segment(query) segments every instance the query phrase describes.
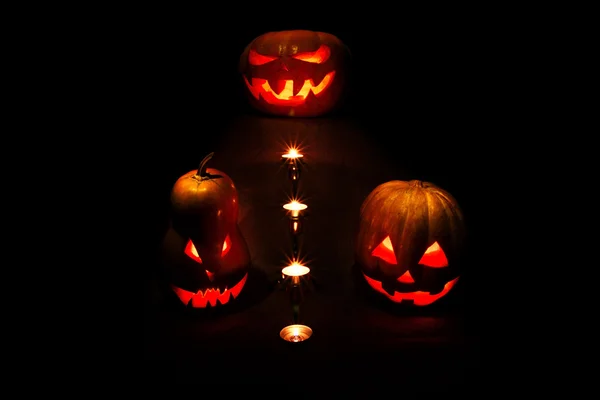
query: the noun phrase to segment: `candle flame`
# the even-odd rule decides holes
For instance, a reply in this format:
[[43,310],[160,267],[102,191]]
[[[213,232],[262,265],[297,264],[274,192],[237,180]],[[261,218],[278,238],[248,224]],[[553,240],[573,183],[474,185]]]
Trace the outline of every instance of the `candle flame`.
[[287,276],[293,277],[297,277],[305,275],[309,273],[311,269],[307,267],[295,261],[296,262],[293,262],[288,266],[282,269],[282,273]]
[[294,159],[303,157],[303,155],[299,153],[298,149],[294,148],[289,148],[287,153],[281,156],[284,158]]
[[307,209],[308,206],[296,200],[292,200],[291,202],[284,205],[283,204],[283,208],[289,211],[301,211]]

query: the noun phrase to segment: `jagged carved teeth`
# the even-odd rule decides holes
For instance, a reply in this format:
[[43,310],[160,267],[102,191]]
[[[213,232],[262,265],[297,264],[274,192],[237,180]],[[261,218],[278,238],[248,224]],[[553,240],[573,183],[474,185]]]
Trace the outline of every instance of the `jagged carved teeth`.
[[223,288],[216,287],[214,288],[210,288],[203,290],[198,290],[197,295],[204,297],[215,295],[215,294],[219,296],[223,294],[227,291],[228,291],[227,287]]
[[[287,82],[286,80],[272,79],[268,79],[267,82],[272,92],[279,94],[286,88]],[[253,79],[253,85],[255,84]]]
[[[313,85],[309,82],[311,81],[296,79],[292,80],[276,79],[268,79],[267,81],[270,91],[278,95],[284,95],[284,97],[293,97],[298,95],[307,84],[307,86],[303,92],[307,92]],[[256,86],[257,81],[260,86],[260,80],[255,80],[253,78],[253,86],[257,87]]]
[[[324,72],[315,73],[312,79],[275,79],[273,78],[267,79],[252,77],[244,75],[247,84],[255,89],[262,87],[264,90],[272,92],[278,96],[286,97],[305,96],[322,84],[325,86],[331,83],[335,74],[333,71],[328,74]],[[329,75],[327,82],[322,81]]]
[[313,86],[318,86],[328,74],[329,73],[323,70],[321,70],[313,73],[312,76]]
[[293,96],[297,96],[305,84],[305,82],[304,80],[294,79],[293,82]]

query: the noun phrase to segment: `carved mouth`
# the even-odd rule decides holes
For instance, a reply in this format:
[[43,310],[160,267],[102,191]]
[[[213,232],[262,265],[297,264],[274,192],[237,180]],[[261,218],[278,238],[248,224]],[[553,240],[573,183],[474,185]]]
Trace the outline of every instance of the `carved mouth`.
[[363,275],[368,283],[373,289],[382,294],[395,303],[400,303],[404,301],[408,302],[412,301],[414,305],[421,306],[429,305],[445,295],[449,292],[459,279],[458,277],[445,284],[443,289],[438,294],[433,294],[424,291],[402,292],[394,291],[393,295],[389,294],[383,287],[381,281],[370,278],[363,273]]
[[222,292],[220,288],[209,288],[205,290],[200,290],[194,293],[195,292],[188,291],[171,284],[171,287],[175,293],[185,306],[191,304],[192,308],[205,308],[209,304],[214,307],[218,302],[223,305],[228,303],[231,299],[231,295],[235,300],[239,295],[246,282],[248,274],[246,273],[241,280],[230,289],[225,288]]
[[325,75],[321,81],[317,85],[311,78],[298,83],[293,80],[270,80],[258,78],[251,78],[251,83],[245,75],[244,78],[245,83],[252,95],[258,100],[262,97],[268,104],[277,105],[297,106],[307,101],[311,96],[318,97],[331,85],[335,76],[335,70]]

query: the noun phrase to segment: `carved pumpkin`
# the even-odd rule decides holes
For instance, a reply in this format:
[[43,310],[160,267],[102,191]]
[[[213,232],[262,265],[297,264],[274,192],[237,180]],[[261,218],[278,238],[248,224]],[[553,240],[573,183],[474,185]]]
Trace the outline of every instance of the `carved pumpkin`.
[[346,82],[349,51],[340,39],[329,33],[300,30],[293,30],[266,33],[254,39],[245,49],[240,58],[240,69],[251,105],[258,110],[273,115],[297,117],[308,117],[319,116],[329,112],[339,105]]
[[249,250],[237,223],[238,215],[238,193],[231,178],[219,170],[206,168],[206,164],[214,154],[210,153],[202,162],[197,170],[193,170],[180,177],[173,186],[171,193],[172,216],[171,223],[163,242],[163,258],[171,288],[184,305],[196,308],[203,308],[225,304],[238,297],[246,282],[250,263]]
[[425,306],[433,303],[446,295],[458,281],[460,274],[460,259],[465,235],[465,228],[463,215],[455,199],[446,191],[431,183],[416,180],[408,181],[395,180],[384,183],[378,186],[370,193],[361,206],[359,226],[355,249],[357,262],[364,278],[371,288],[393,302],[419,306]]

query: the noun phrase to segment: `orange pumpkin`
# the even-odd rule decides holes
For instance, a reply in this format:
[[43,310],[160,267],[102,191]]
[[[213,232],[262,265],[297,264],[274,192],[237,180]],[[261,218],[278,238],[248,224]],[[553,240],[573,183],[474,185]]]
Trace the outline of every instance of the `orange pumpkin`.
[[237,223],[238,215],[238,194],[232,179],[221,171],[205,167],[213,155],[211,152],[201,163],[200,167],[181,176],[174,185],[171,192],[172,217],[170,226],[163,241],[163,260],[171,288],[184,305],[194,308],[203,308],[225,304],[238,297],[246,282],[250,265],[250,257],[248,248]]
[[339,106],[346,84],[348,64],[350,54],[348,49],[339,38],[329,33],[300,30],[292,30],[266,33],[254,39],[245,49],[240,58],[240,69],[250,104],[257,110],[272,115],[296,117],[312,117],[326,114]]
[[415,180],[407,181],[394,180],[384,183],[378,186],[370,193],[361,206],[359,228],[355,245],[356,259],[365,280],[372,289],[392,302],[420,306],[430,305],[446,295],[454,287],[460,276],[461,258],[466,232],[463,214],[455,199],[446,191],[432,183]]

